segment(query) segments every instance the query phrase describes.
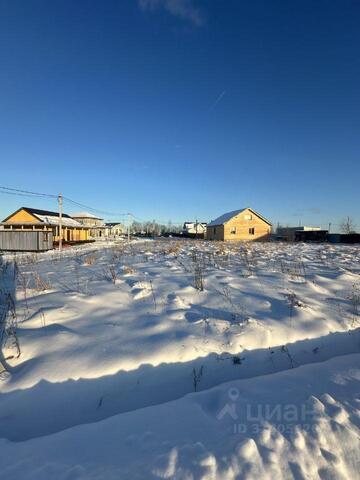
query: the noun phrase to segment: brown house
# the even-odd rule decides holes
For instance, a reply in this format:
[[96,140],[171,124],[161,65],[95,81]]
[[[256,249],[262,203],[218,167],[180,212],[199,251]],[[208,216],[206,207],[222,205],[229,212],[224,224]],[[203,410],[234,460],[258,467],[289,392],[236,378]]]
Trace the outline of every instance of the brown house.
[[271,229],[271,223],[258,213],[250,208],[245,208],[226,213],[207,224],[207,231],[206,238],[209,240],[247,240],[251,241],[258,240],[269,240]]
[[[52,232],[54,241],[59,242],[59,213],[55,212],[25,207],[21,207],[2,221],[1,226],[4,230],[31,231],[37,231]],[[66,214],[62,214],[62,237],[65,242],[76,242],[87,241],[89,238],[89,228],[81,224]]]

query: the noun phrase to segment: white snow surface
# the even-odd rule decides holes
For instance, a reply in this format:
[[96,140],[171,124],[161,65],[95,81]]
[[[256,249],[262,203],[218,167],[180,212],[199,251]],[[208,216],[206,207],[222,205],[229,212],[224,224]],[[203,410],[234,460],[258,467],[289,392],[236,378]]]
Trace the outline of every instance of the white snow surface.
[[84,211],[80,212],[78,212],[71,214],[71,217],[76,218],[86,218],[97,219],[101,220],[103,219],[99,217],[88,212]]
[[[59,225],[59,216],[55,216],[45,215],[36,214],[36,215],[40,220],[46,224],[53,225]],[[77,221],[72,218],[67,217],[63,216],[62,219],[62,224],[63,226],[74,227],[83,228],[83,225],[81,224]]]
[[[104,242],[56,252],[33,255],[17,255],[18,275],[15,283],[12,265],[2,271],[0,288],[15,295],[21,356],[17,359],[11,341],[3,350],[7,371],[0,374],[0,478],[19,479],[358,479],[360,463],[360,316],[360,250],[359,246],[255,243],[224,244],[201,241],[165,241],[118,243]],[[203,291],[195,289],[200,273],[203,278]],[[6,254],[2,262],[11,262],[14,257]]]

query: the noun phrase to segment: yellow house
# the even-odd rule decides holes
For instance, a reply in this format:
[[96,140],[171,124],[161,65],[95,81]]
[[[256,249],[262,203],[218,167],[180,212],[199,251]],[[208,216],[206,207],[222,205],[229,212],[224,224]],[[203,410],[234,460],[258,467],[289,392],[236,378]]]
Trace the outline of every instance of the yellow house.
[[[54,243],[59,241],[59,213],[55,212],[25,207],[21,207],[2,221],[1,225],[5,230],[44,231],[51,231],[53,234]],[[89,228],[81,224],[66,214],[62,214],[62,238],[64,242],[80,242],[89,240]]]
[[271,223],[258,213],[250,208],[245,208],[226,213],[207,224],[207,229],[206,238],[209,240],[248,240],[252,241],[257,240],[268,240],[271,232]]
[[92,214],[88,212],[79,212],[71,215],[71,217],[82,225],[86,226],[90,228],[89,234],[92,238],[96,238],[103,237],[105,233],[105,226],[103,223],[103,219]]

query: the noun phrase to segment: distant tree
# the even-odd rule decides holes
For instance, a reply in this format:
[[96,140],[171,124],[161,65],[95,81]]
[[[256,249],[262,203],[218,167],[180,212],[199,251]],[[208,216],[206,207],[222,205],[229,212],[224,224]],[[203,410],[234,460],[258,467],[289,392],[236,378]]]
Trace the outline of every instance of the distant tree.
[[145,221],[144,228],[144,229],[147,235],[149,235],[151,232],[151,222],[147,221],[146,223]]
[[350,217],[348,217],[342,221],[340,225],[340,229],[342,233],[347,234],[355,233],[355,225],[353,221]]
[[140,222],[136,221],[135,220],[132,224],[131,228],[131,232],[134,233],[140,233],[142,230],[142,224]]

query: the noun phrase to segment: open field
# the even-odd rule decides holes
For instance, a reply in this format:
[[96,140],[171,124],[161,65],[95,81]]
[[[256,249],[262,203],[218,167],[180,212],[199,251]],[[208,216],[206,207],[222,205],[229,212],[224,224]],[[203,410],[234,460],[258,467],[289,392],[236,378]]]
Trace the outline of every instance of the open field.
[[[181,479],[244,478],[317,478],[322,479],[357,478],[359,467],[360,381],[360,247],[356,246],[265,243],[222,244],[201,241],[162,240],[145,242],[96,244],[65,251],[28,255],[4,256],[1,267],[0,287],[7,325],[3,355],[7,371],[0,375],[0,478],[67,478],[177,478]],[[260,426],[246,414],[248,405],[266,405],[283,409],[291,403],[298,413],[304,404],[312,411],[311,419],[262,418]],[[229,403],[236,406],[236,416],[220,413]]]

